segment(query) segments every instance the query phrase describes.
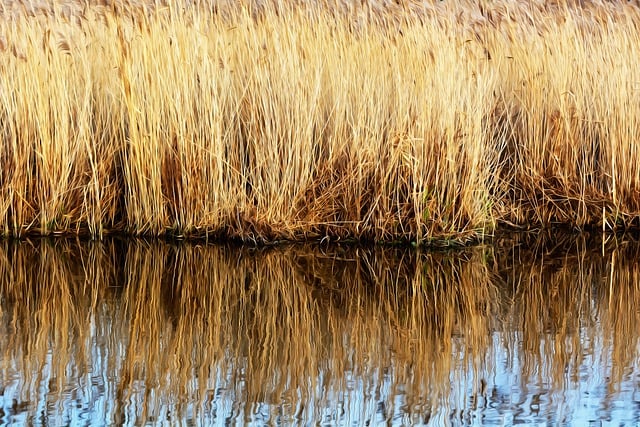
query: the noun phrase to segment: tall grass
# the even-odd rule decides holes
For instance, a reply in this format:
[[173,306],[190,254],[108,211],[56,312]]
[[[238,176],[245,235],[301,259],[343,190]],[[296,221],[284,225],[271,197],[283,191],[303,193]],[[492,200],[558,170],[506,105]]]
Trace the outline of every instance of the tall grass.
[[560,3],[550,6],[504,2],[439,4],[393,6],[344,4],[212,6],[202,4],[145,7],[132,5],[66,7],[55,4],[44,12],[5,10],[0,36],[0,225],[4,234],[87,233],[97,237],[112,232],[151,235],[234,237],[252,241],[314,238],[430,241],[449,238],[463,242],[489,235],[499,226],[544,227],[555,223],[610,229],[637,226],[640,212],[640,160],[635,141],[640,134],[640,79],[638,72],[640,11],[633,5]]

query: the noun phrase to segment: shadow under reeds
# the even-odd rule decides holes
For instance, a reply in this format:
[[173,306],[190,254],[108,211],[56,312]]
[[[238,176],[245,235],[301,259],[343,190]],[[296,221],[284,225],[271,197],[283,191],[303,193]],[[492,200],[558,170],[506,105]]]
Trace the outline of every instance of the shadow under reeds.
[[0,248],[0,347],[2,422],[52,422],[66,424],[86,420],[133,424],[171,420],[261,422],[288,424],[292,422],[366,423],[470,422],[480,416],[486,421],[504,419],[549,422],[585,421],[605,416],[630,422],[638,419],[638,408],[620,403],[632,400],[638,369],[639,244],[630,241],[594,242],[587,238],[529,240],[522,235],[452,255],[396,249],[282,247],[264,250],[132,240],[81,243],[69,240],[2,241]]

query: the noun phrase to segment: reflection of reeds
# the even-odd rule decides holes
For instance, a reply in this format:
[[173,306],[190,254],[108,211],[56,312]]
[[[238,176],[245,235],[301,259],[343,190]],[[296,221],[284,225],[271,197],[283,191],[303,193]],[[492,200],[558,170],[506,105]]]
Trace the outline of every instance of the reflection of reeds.
[[[214,393],[224,389],[225,397],[246,403],[244,416],[250,417],[253,403],[279,404],[284,400],[294,403],[287,417],[303,406],[308,416],[317,416],[348,388],[349,381],[360,381],[365,393],[379,393],[387,375],[392,388],[402,387],[420,403],[435,409],[446,399],[451,357],[450,336],[478,336],[473,354],[482,354],[489,331],[487,309],[494,299],[485,269],[473,259],[454,261],[440,256],[401,251],[391,254],[381,251],[349,250],[324,256],[311,256],[306,250],[288,249],[254,254],[240,253],[225,248],[136,243],[127,246],[122,260],[114,243],[75,246],[66,242],[5,245],[2,265],[3,325],[7,333],[2,347],[4,373],[26,372],[23,384],[25,402],[36,402],[43,378],[28,378],[30,372],[40,376],[52,366],[47,399],[61,399],[75,383],[75,378],[100,363],[111,383],[104,386],[117,406],[111,417],[122,420],[133,415],[147,419],[168,400],[180,408],[183,402],[195,402],[201,412]],[[49,362],[45,359],[52,349],[59,357]],[[453,284],[445,279],[454,273],[460,279]],[[71,366],[73,375],[64,374]]]
[[[109,257],[102,253],[103,245],[92,246],[88,248],[62,242],[24,243],[9,246],[5,243],[0,253],[0,290],[2,297],[3,334],[2,349],[2,371],[4,375],[19,372],[20,393],[18,402],[36,402],[40,399],[39,390],[44,384],[54,401],[62,398],[74,386],[67,379],[83,377],[91,365],[92,335],[90,324],[90,315],[98,301],[102,302],[105,282],[100,275],[110,270]],[[13,379],[9,376],[4,378],[4,385]]]
[[564,241],[555,237],[552,241],[543,242],[533,250],[515,245],[513,250],[498,257],[502,278],[512,288],[504,291],[513,302],[506,315],[513,333],[511,347],[517,346],[517,340],[522,343],[522,355],[523,383],[545,379],[557,387],[580,382],[585,369],[595,370],[599,366],[607,370],[598,374],[610,377],[607,386],[614,389],[623,378],[623,374],[634,366],[639,342],[637,327],[640,317],[636,308],[640,293],[639,282],[638,243],[629,241],[596,243],[597,239],[574,238]]
[[[632,246],[605,247],[606,257],[577,246],[525,251],[514,244],[509,252],[480,247],[454,257],[401,250],[339,248],[313,253],[306,248],[286,247],[265,251],[138,241],[125,244],[114,241],[78,244],[68,241],[37,241],[29,243],[4,243],[0,251],[1,360],[3,384],[17,384],[24,412],[32,413],[41,401],[53,402],[62,415],[77,402],[114,402],[100,409],[113,423],[165,418],[167,407],[175,415],[209,417],[214,401],[218,412],[240,419],[250,419],[259,405],[267,408],[271,417],[317,419],[341,405],[347,416],[373,416],[381,402],[387,417],[399,412],[415,422],[426,416],[449,417],[449,411],[466,409],[470,399],[491,398],[484,386],[497,368],[493,363],[501,346],[518,361],[524,385],[536,381],[553,382],[558,390],[577,380],[585,359],[595,349],[612,360],[601,364],[612,370],[608,385],[613,391],[633,366],[637,351],[638,266]],[[497,348],[492,338],[496,333],[504,338]],[[393,399],[396,394],[406,397],[401,404]]]
[[332,237],[383,240],[453,238],[463,241],[491,233],[497,224],[544,225],[560,222],[576,226],[597,225],[606,228],[637,225],[640,212],[638,152],[634,144],[640,129],[635,59],[638,55],[638,8],[616,2],[536,6],[530,2],[445,2],[380,6],[373,2],[289,7],[271,1],[244,7],[200,2],[156,8],[116,1],[110,6],[27,8],[21,14],[8,7],[0,33],[0,223],[3,234],[78,232],[99,236],[111,230],[136,234],[235,237],[247,240]]

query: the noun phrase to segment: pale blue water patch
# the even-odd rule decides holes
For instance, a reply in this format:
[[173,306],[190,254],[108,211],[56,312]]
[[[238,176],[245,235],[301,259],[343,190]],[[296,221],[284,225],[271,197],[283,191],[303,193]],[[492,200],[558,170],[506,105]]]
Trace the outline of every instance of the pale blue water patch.
[[[23,393],[30,385],[21,380],[18,372],[4,377],[1,401],[2,422],[6,424],[81,425],[139,424],[143,414],[145,423],[174,422],[174,414],[178,414],[180,420],[187,422],[224,424],[228,422],[289,424],[292,420],[304,423],[315,422],[324,425],[377,425],[388,422],[398,425],[426,422],[431,424],[504,425],[531,423],[538,425],[577,425],[587,422],[607,421],[622,425],[635,425],[640,419],[640,395],[637,389],[639,379],[637,367],[618,384],[610,384],[610,366],[606,364],[592,365],[587,362],[580,366],[581,378],[578,384],[568,377],[560,390],[543,379],[538,383],[524,382],[518,368],[519,350],[510,357],[502,345],[502,337],[496,333],[492,356],[495,369],[476,371],[470,368],[452,372],[451,378],[450,399],[432,412],[428,405],[408,407],[408,399],[401,386],[391,386],[392,380],[388,375],[378,382],[362,376],[355,377],[347,371],[344,389],[318,389],[308,405],[300,403],[256,402],[249,404],[242,400],[243,379],[232,386],[231,393],[224,386],[208,390],[209,402],[176,403],[159,397],[157,389],[146,387],[143,382],[134,382],[129,398],[123,398],[115,392],[117,379],[113,379],[103,385],[100,367],[105,361],[100,357],[93,359],[92,369],[96,374],[87,379],[80,376],[70,376],[63,392],[52,391],[46,384],[51,381],[48,361],[44,361],[38,394],[34,396]],[[226,384],[224,372],[216,369],[216,383]],[[316,381],[322,382],[322,372]]]
[[[451,421],[455,424],[459,422],[469,425],[513,425],[517,424],[550,425],[598,425],[605,422],[613,422],[617,425],[636,425],[640,419],[640,396],[637,391],[638,377],[638,368],[634,368],[635,378],[628,377],[616,384],[612,383],[610,376],[611,366],[606,355],[601,359],[602,346],[595,346],[594,352],[600,363],[593,363],[592,357],[585,357],[583,362],[579,367],[580,377],[578,381],[566,374],[561,385],[555,385],[543,376],[536,376],[537,381],[523,378],[520,368],[521,348],[516,348],[512,355],[504,349],[504,334],[494,334],[494,350],[492,357],[496,369],[478,372],[469,369],[466,384],[471,384],[481,375],[481,391],[474,387],[467,387],[463,390],[458,389],[464,396],[456,402],[452,412]],[[539,373],[545,372],[547,368],[544,364],[539,367]]]

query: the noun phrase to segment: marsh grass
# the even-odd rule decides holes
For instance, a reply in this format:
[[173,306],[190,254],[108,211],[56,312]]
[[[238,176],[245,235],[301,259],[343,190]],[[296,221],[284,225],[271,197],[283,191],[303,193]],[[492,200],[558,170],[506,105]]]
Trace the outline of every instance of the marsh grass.
[[640,77],[637,73],[639,13],[635,5],[589,3],[525,4],[507,2],[406,5],[347,4],[214,6],[202,3],[169,7],[123,4],[67,8],[55,4],[39,11],[6,7],[0,38],[0,226],[4,235],[83,233],[98,237],[110,232],[195,237],[238,238],[246,241],[295,240],[322,238],[420,242],[451,241],[462,243],[488,236],[499,226],[544,227],[559,223],[574,227],[625,228],[637,226],[640,210],[640,158],[635,142],[640,134]]

